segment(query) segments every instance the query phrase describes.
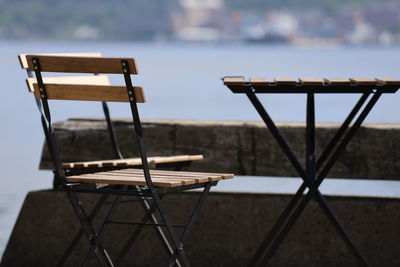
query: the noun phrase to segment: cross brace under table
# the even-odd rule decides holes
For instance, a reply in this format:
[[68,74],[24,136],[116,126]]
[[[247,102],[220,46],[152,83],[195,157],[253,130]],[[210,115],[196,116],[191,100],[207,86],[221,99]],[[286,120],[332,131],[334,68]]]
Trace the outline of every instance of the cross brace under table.
[[[279,84],[279,82],[271,83],[264,79],[259,79],[255,82],[246,82],[240,77],[226,77],[223,82],[235,93],[244,93],[248,98],[293,166],[303,182],[257,250],[248,266],[266,266],[311,199],[314,198],[347,245],[354,256],[365,266],[372,266],[364,255],[351,238],[325,198],[318,189],[344,149],[383,93],[395,93],[400,85],[399,81],[391,80],[390,84],[383,84],[376,80],[369,80],[369,84],[352,84],[349,79],[347,84],[338,86],[331,86],[325,82],[315,83],[307,85],[301,82],[286,80],[284,84]],[[277,127],[256,95],[256,93],[303,93],[307,94],[306,137],[306,157],[304,166],[285,138]],[[316,93],[361,93],[362,95],[317,160],[316,154],[315,135],[315,104],[314,97]],[[303,193],[306,189],[310,190],[304,197]]]

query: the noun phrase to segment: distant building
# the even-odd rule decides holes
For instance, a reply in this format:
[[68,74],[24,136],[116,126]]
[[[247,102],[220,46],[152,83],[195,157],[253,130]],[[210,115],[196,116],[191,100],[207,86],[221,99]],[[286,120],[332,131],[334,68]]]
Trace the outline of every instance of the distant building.
[[354,27],[352,31],[350,31],[348,36],[347,41],[351,44],[359,45],[364,44],[376,43],[377,39],[377,35],[375,30],[372,24],[371,24],[367,21],[366,20],[361,12],[355,12],[353,15],[353,19]]
[[280,43],[288,43],[294,38],[298,31],[298,21],[293,15],[289,13],[270,10],[271,11],[267,11],[265,18],[257,23],[248,26],[244,28],[245,40],[253,42]]
[[95,40],[99,39],[100,35],[99,33],[99,29],[95,27],[88,25],[80,25],[75,29],[73,33],[73,37],[74,39],[89,40]]
[[190,41],[217,41],[221,39],[225,12],[225,5],[223,0],[181,0],[180,3],[181,8],[180,12],[174,13],[172,19],[175,33],[175,37],[179,40]]

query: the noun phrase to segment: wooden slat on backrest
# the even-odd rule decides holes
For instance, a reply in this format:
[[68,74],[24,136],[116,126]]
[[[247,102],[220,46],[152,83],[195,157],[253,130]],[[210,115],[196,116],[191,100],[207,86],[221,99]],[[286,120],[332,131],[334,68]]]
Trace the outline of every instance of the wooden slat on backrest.
[[[89,53],[53,53],[39,54],[37,55],[50,56],[62,56],[71,57],[75,56],[88,57],[100,57],[102,56],[101,53],[97,52],[91,52]],[[26,56],[29,54],[20,54],[18,56],[21,66],[21,68],[26,69],[28,69],[28,64]]]
[[[46,91],[48,99],[59,100],[72,100],[95,101],[120,102],[129,102],[127,90],[125,86],[97,85],[75,84],[64,84],[46,83],[44,84]],[[145,98],[143,90],[141,87],[134,87],[136,102],[141,103],[145,103]],[[34,83],[34,92],[37,99],[41,98],[39,88],[37,83]]]
[[51,56],[34,55],[27,55],[26,57],[28,64],[28,70],[34,71],[32,60],[34,57],[39,59],[40,68],[42,72],[55,72],[78,73],[94,73],[117,74],[121,74],[122,70],[121,61],[124,60],[128,62],[130,71],[130,74],[138,74],[138,73],[134,58],[130,58],[92,57]]
[[[44,83],[69,84],[82,84],[91,85],[89,84],[96,85],[110,85],[109,77],[105,75],[91,75],[89,76],[75,76],[53,77],[44,77],[43,80]],[[26,80],[29,92],[34,92],[34,88],[33,84],[37,82],[35,78],[30,78],[26,79]]]

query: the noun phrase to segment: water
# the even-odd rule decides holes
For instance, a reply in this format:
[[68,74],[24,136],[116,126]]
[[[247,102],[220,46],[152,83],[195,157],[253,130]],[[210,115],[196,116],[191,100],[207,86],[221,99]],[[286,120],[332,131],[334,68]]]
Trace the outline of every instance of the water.
[[[0,136],[0,256],[4,248],[24,198],[28,191],[47,188],[51,185],[52,175],[45,171],[38,171],[38,165],[43,139],[38,114],[31,95],[27,93],[25,83],[26,73],[20,69],[17,57],[18,53],[72,52],[101,52],[106,56],[132,56],[137,58],[140,75],[134,79],[135,83],[144,87],[148,103],[139,107],[143,118],[223,119],[228,120],[258,120],[259,118],[253,108],[243,95],[235,95],[223,86],[219,78],[226,75],[242,75],[248,77],[265,77],[286,76],[295,78],[300,76],[317,77],[368,77],[391,76],[399,78],[400,60],[400,48],[379,48],[375,47],[355,48],[305,48],[234,45],[174,45],[139,43],[79,43],[35,42],[2,42],[0,44],[0,69],[2,101],[0,108],[1,131]],[[268,107],[273,118],[282,121],[304,121],[305,97],[301,96],[268,95],[261,98]],[[317,108],[316,121],[341,121],[359,96],[322,95],[316,97]],[[399,123],[400,94],[395,95],[384,95],[369,116],[366,122],[378,122]],[[79,103],[54,103],[54,121],[63,120],[71,117],[94,116],[102,116],[98,103],[83,106]],[[124,104],[110,104],[113,117],[127,117],[131,115]]]
[[[379,198],[387,198],[400,199],[400,181],[394,181],[367,180],[357,179],[342,179],[326,178],[319,188],[322,194],[330,196],[372,197]],[[284,177],[270,177],[248,176],[238,176],[229,182],[222,182],[218,184],[218,186],[212,188],[212,192],[235,192],[255,194],[262,194],[266,193],[273,194],[295,194],[302,183],[302,178]]]

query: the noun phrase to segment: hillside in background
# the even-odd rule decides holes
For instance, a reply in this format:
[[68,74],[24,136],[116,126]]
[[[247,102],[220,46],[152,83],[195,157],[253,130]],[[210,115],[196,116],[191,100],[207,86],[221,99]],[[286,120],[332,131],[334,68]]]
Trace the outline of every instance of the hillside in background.
[[168,33],[169,29],[168,25],[170,5],[177,1],[173,0],[166,1],[164,0],[135,0],[119,1],[97,0],[87,0],[83,1],[77,0],[40,0],[28,1],[0,0],[0,36],[4,38],[19,38],[38,39],[42,38],[51,39],[64,39],[79,38],[81,34],[93,35],[94,39],[117,39],[121,40],[130,39],[143,39],[150,38],[157,32]]
[[[137,40],[172,39],[176,30],[176,23],[182,10],[182,0],[132,0],[120,1],[98,0],[38,0],[32,1],[10,0],[0,0],[0,39],[51,39],[59,40],[82,39],[105,40]],[[228,28],[235,14],[239,13],[241,17],[264,16],[268,10],[285,10],[293,13],[310,11],[331,14],[346,9],[362,9],[366,6],[374,4],[379,5],[390,2],[389,0],[269,0],[221,0],[187,0],[186,2],[197,2],[222,3],[224,11],[221,16],[221,27]],[[185,20],[180,19],[180,25],[185,24]]]

